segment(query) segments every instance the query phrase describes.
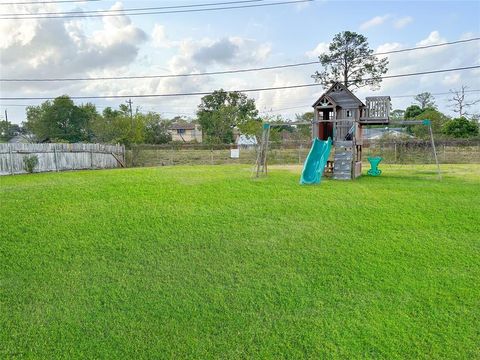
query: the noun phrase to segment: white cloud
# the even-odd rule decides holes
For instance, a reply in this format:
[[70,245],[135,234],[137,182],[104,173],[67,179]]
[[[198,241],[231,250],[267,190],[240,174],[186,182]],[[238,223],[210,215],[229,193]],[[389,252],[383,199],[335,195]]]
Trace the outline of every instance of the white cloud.
[[[103,17],[101,29],[89,33],[82,27],[83,22],[54,19],[39,19],[21,22],[19,27],[17,21],[3,21],[0,30],[2,53],[0,64],[3,72],[11,77],[39,78],[46,77],[61,77],[79,75],[85,75],[91,72],[100,71],[107,69],[117,69],[133,63],[137,56],[141,45],[147,38],[146,34],[139,28],[133,25],[127,16]],[[11,83],[2,88],[2,90],[12,90],[19,87],[26,89],[25,84]],[[45,84],[32,86],[30,83],[29,90],[33,90],[47,86]],[[121,9],[121,3],[116,3],[110,9]]]
[[394,21],[394,27],[398,29],[402,29],[403,28],[409,24],[413,22],[413,17],[409,16],[407,16],[398,19]]
[[312,50],[306,52],[306,56],[311,59],[315,59],[319,57],[322,54],[328,51],[329,47],[329,43],[323,42],[321,42]]
[[391,18],[391,15],[389,14],[385,14],[387,15],[380,16],[376,16],[365,22],[360,25],[360,29],[362,30],[366,30],[370,28],[384,24],[387,20]]
[[430,33],[427,38],[423,39],[415,44],[418,46],[426,46],[436,44],[443,42],[446,42],[446,39],[441,37],[439,31],[437,31],[435,30]]
[[[457,52],[452,52],[453,46],[431,48],[387,55],[389,62],[389,71],[387,75],[391,75],[444,69],[468,66],[480,61],[480,44],[475,43],[467,46],[457,45]],[[440,92],[447,92],[451,88],[458,88],[463,84],[475,88],[477,81],[473,70],[415,76],[392,79],[387,79],[382,82],[379,94],[390,95],[408,95],[428,91],[433,93]],[[415,46],[422,46],[435,44],[447,41],[437,30],[431,32],[424,38],[417,42]],[[379,46],[375,51],[382,52],[412,47],[410,44],[386,43]],[[392,99],[394,108],[404,108],[412,103],[413,98],[396,98]],[[438,96],[437,103],[442,111],[449,111],[446,105],[447,96]],[[369,89],[363,89],[357,92],[362,97],[369,95]]]
[[[240,37],[229,37],[216,39],[204,38],[199,40],[185,39],[175,42],[176,54],[167,61],[167,69],[161,69],[157,66],[150,67],[144,71],[149,74],[156,73],[185,74],[227,69],[253,66],[264,62],[271,53],[271,45],[267,43],[260,43],[254,40]],[[220,88],[229,89],[247,88],[258,82],[262,81],[259,75],[239,74],[238,76],[230,75],[214,77],[208,76],[186,77],[157,79],[141,79],[133,81],[112,81],[92,82],[81,87],[84,93],[129,95],[130,94],[157,94],[195,92],[202,92]],[[150,98],[141,99],[141,103],[147,106],[155,106],[157,111],[167,110],[165,111],[194,112],[199,102],[200,96],[191,96],[189,97]]]
[[173,44],[175,43],[170,42],[167,36],[165,26],[159,24],[155,24],[152,33],[152,39],[154,47],[161,48],[169,48],[175,45]]

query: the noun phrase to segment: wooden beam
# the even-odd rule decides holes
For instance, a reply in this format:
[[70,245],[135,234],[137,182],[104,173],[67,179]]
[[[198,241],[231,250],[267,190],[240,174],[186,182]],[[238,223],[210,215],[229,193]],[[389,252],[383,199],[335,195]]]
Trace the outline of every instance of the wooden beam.
[[124,168],[126,167],[124,163],[117,157],[115,153],[111,152],[111,154],[120,165],[123,169]]

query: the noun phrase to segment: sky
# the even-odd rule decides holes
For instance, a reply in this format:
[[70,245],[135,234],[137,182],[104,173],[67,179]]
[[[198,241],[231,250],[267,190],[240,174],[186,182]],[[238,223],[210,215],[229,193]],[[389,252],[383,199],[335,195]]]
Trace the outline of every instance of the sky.
[[[466,39],[480,36],[480,1],[364,1],[318,0],[293,4],[217,11],[89,18],[31,19],[0,20],[0,78],[55,78],[181,74],[261,67],[313,61],[324,51],[335,34],[349,29],[367,36],[371,49],[381,52]],[[128,99],[128,95],[209,92],[220,88],[232,90],[273,87],[313,83],[312,74],[321,68],[319,64],[246,73],[161,79],[48,82],[0,82],[0,97],[36,97],[118,95],[126,98],[87,100],[76,100],[77,103],[94,102],[101,112],[106,106],[117,107]],[[393,108],[404,108],[413,103],[413,95],[422,92],[447,93],[464,85],[470,90],[480,90],[480,69],[383,80],[379,91],[361,88],[355,93],[362,101],[366,96],[391,95]],[[480,41],[466,43],[388,55],[389,61],[389,75],[480,65]],[[229,0],[85,1],[81,2],[20,5],[6,5],[23,0],[0,0],[0,16],[8,14],[138,8],[224,2]],[[293,120],[296,114],[306,112],[323,91],[321,86],[305,88],[252,92],[247,95],[254,98],[261,115],[280,115]],[[157,111],[169,119],[176,115],[193,117],[202,96],[161,98],[133,98],[133,106],[145,111]],[[20,123],[26,119],[25,106],[40,104],[42,100],[0,100],[0,117],[4,118],[7,109],[9,122]],[[436,103],[441,111],[453,115],[446,95],[436,95]],[[479,91],[466,94],[469,100],[480,98]],[[271,3],[279,0],[265,0],[257,3]],[[480,105],[476,105],[473,112],[480,112]]]

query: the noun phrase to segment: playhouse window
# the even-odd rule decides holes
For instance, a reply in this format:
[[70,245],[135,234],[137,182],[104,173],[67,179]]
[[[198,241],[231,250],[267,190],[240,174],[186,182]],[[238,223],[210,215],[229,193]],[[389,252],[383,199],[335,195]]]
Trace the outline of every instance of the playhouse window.
[[352,111],[348,110],[346,112],[347,119],[348,118],[352,117]]
[[185,133],[185,129],[177,129],[177,134],[184,134]]

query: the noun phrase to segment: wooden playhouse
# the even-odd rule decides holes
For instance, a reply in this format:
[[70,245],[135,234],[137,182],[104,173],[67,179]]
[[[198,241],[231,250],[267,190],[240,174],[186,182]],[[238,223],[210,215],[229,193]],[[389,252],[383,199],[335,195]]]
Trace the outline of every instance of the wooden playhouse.
[[391,106],[391,100],[389,96],[366,97],[365,104],[360,100],[343,84],[338,82],[333,85],[313,104],[314,112],[314,118],[312,130],[312,138],[318,138],[322,140],[332,139],[331,161],[329,161],[326,171],[331,172],[334,179],[350,180],[360,176],[362,171],[362,153],[363,139],[362,126],[367,125],[388,125]]

